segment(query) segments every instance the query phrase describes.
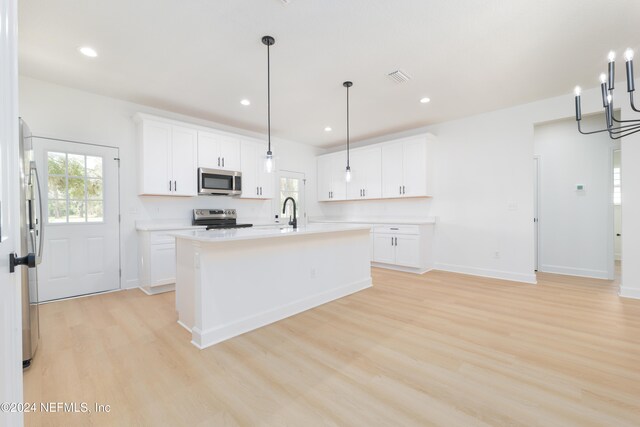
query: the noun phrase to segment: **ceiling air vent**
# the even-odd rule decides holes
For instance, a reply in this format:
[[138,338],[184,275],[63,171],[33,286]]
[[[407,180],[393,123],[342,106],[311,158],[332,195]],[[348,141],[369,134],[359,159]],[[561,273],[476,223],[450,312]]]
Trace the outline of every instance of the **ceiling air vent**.
[[408,81],[412,78],[409,75],[404,72],[400,70],[397,70],[387,74],[388,78],[397,83],[403,83]]
[[280,0],[282,4],[287,5],[290,3],[291,3],[292,0]]

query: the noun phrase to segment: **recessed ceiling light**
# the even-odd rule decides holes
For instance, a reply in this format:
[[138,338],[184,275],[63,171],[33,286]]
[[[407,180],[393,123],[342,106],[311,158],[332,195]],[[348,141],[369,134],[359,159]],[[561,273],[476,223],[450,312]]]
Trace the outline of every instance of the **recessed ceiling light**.
[[247,99],[243,99],[239,102],[244,106],[248,106],[252,103]]
[[421,103],[425,104],[430,102],[430,98],[426,97],[420,99],[420,103]]
[[327,132],[333,131],[332,130],[332,128],[328,126],[323,129]]
[[78,50],[84,55],[88,57],[94,58],[98,56],[97,52],[92,48],[87,46],[83,46],[85,47],[80,47]]

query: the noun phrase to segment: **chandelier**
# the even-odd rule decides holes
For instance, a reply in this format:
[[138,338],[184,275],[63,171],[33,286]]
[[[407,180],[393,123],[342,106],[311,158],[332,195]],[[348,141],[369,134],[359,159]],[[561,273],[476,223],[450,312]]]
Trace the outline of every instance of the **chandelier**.
[[[608,132],[611,139],[619,139],[640,131],[640,119],[634,120],[619,120],[614,116],[613,97],[615,85],[615,61],[616,55],[614,51],[611,51],[608,56],[608,74],[602,73],[600,76],[600,83],[603,106],[605,110],[605,115],[606,127],[602,129],[593,131],[583,131],[581,127],[581,88],[576,85],[575,92],[575,114],[579,132],[583,134],[591,134],[603,132]],[[626,66],[626,71],[627,91],[629,94],[631,107],[633,111],[640,112],[634,103],[634,94],[635,88],[633,72],[633,59],[634,53],[632,49],[627,49],[624,55]]]

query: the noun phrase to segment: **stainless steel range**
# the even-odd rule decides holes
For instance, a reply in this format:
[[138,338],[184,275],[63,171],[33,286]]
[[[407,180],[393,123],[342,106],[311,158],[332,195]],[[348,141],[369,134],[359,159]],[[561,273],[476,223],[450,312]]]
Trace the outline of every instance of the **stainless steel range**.
[[237,213],[235,209],[193,209],[193,218],[192,225],[207,225],[207,230],[214,229],[227,229],[252,227],[252,224],[237,224]]

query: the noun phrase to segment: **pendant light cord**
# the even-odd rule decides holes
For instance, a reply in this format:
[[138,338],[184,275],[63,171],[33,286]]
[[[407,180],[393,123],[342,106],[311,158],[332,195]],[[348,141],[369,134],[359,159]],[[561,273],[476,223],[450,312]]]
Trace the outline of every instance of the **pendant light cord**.
[[271,127],[270,104],[270,46],[271,45],[267,44],[268,69],[268,124],[268,151],[270,154],[271,150]]
[[347,168],[351,167],[350,166],[350,157],[349,148],[350,144],[349,125],[349,86],[347,86]]

